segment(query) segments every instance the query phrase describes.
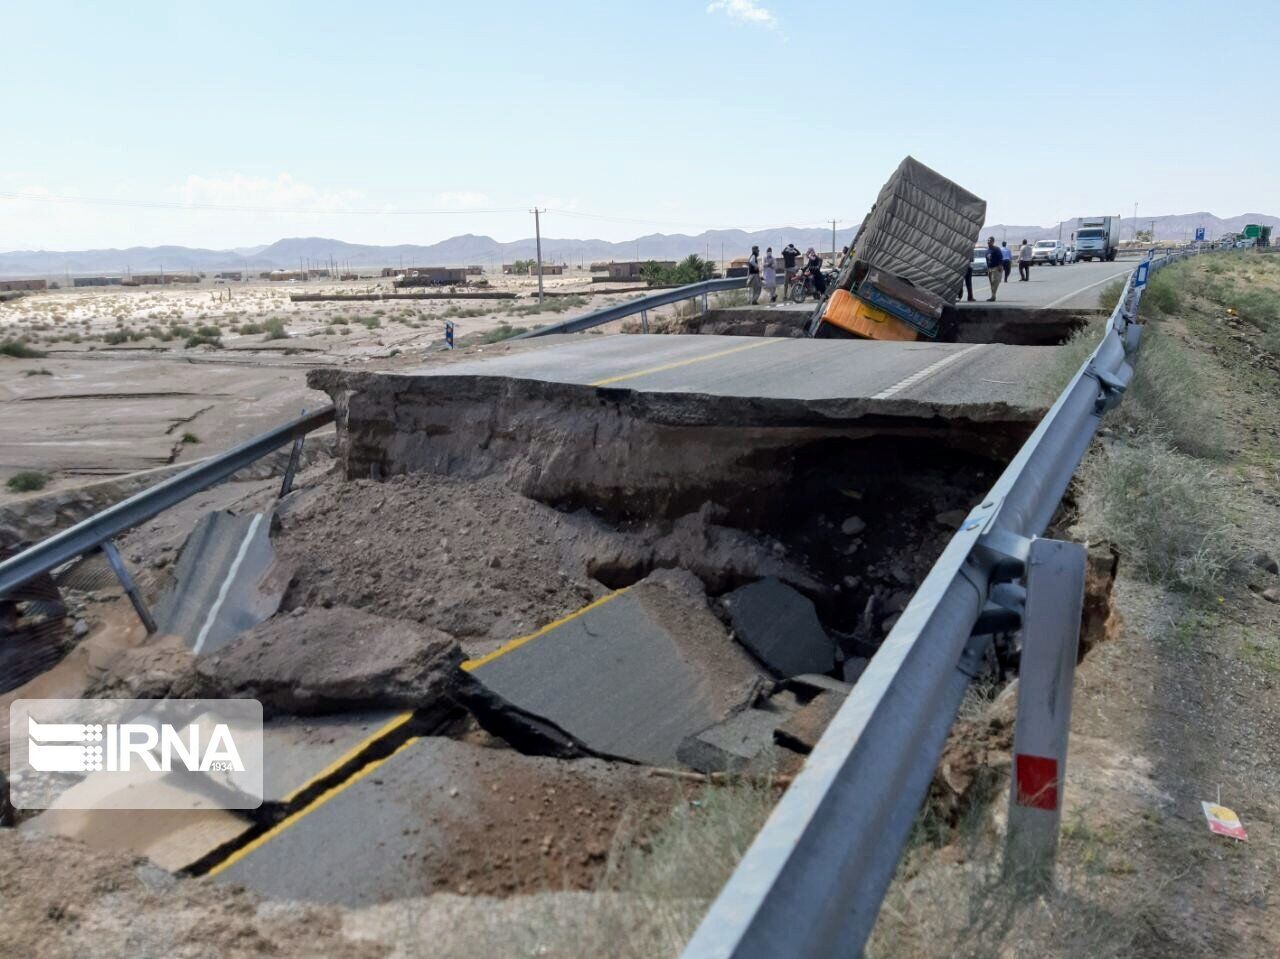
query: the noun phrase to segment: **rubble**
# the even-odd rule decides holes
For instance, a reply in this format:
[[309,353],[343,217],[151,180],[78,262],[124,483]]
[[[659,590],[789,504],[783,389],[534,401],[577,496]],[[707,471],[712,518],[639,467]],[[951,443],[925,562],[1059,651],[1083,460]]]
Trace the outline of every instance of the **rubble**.
[[812,602],[772,576],[740,588],[722,598],[736,638],[775,675],[787,677],[803,673],[827,673],[835,668],[835,645],[824,630]]
[[774,734],[775,740],[785,747],[804,754],[811,752],[828,725],[845,701],[845,693],[827,690],[819,693],[776,728]]
[[681,744],[677,754],[681,763],[703,773],[726,772],[763,775],[790,773],[800,764],[790,761],[775,745],[776,732],[780,726],[790,721],[800,707],[794,694],[784,691],[754,707],[741,710],[725,720],[686,738]]

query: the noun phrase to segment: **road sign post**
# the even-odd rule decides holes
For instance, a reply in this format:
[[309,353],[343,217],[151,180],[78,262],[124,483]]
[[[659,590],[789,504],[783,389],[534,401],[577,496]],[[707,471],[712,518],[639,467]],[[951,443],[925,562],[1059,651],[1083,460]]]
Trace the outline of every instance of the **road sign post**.
[[1027,884],[1030,889],[1041,890],[1051,885],[1059,835],[1074,675],[1084,594],[1086,551],[1082,545],[1049,539],[1034,539],[1031,545],[1026,570],[1026,595],[1014,744],[1013,769],[1004,870]]

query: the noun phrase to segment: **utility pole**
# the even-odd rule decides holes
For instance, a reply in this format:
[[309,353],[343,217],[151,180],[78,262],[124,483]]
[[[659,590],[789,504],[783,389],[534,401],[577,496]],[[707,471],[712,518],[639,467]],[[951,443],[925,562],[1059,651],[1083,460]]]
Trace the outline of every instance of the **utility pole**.
[[540,229],[540,210],[536,207],[531,211],[535,217],[535,230],[536,246],[538,281],[538,301],[541,306],[544,300],[543,285],[542,256],[541,252]]
[[837,221],[833,219],[831,220],[832,232],[832,261],[834,266],[836,262],[837,249],[836,246],[836,227]]
[[1136,200],[1134,204],[1133,225],[1133,239],[1136,243],[1137,237],[1137,214],[1138,204]]

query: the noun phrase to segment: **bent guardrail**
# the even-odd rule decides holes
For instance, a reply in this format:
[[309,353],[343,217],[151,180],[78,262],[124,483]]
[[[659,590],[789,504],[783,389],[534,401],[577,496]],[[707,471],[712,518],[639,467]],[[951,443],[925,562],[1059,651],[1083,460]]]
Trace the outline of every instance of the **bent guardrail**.
[[[746,277],[732,277],[695,283],[632,300],[534,330],[528,330],[510,339],[514,340],[533,338],[554,334],[578,332],[638,314],[644,315],[649,310],[702,296],[704,313],[708,307],[706,296],[710,293],[746,288]],[[644,328],[647,333],[647,321]]]
[[[197,492],[228,478],[239,470],[281,447],[334,420],[335,408],[329,405],[251,439],[221,454],[206,459],[189,469],[136,494],[0,563],[0,597],[16,587],[77,557],[101,547],[119,576],[124,568],[111,542],[113,537],[146,521]],[[150,617],[135,598],[136,592],[125,571],[121,581],[145,623]],[[297,451],[290,461],[291,468],[296,467]],[[283,493],[291,477],[287,473]]]
[[[1131,273],[1099,343],[981,503],[973,509],[921,585],[704,918],[682,954],[684,959],[859,956],[874,924],[968,684],[976,674],[992,634],[1028,624],[1027,593],[1013,583],[1025,575],[1034,540],[1046,529],[1104,414],[1118,402],[1132,375],[1130,359],[1138,344],[1137,309],[1145,276],[1176,257],[1144,261]],[[1080,611],[1077,603],[1071,636],[1074,643]]]

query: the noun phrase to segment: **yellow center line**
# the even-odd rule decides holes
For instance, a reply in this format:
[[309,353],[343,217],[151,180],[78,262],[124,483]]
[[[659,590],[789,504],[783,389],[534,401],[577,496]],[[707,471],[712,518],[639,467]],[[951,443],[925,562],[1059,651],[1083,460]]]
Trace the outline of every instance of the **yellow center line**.
[[766,345],[783,341],[782,338],[763,338],[742,346],[738,346],[715,352],[691,358],[602,379],[590,383],[589,385],[598,387],[706,361]]
[[413,711],[408,711],[394,717],[331,763],[320,772],[283,797],[282,802],[287,804],[315,783],[331,775],[357,756],[373,743],[401,726],[413,717]]
[[626,592],[629,587],[625,587],[598,599],[576,611],[549,623],[533,633],[509,641],[497,649],[481,657],[463,662],[461,666],[462,670],[469,672],[489,663],[521,646],[606,603]]
[[208,871],[205,875],[212,876],[217,875],[265,844],[305,816],[327,802],[339,793],[364,778],[390,759],[418,740],[418,737],[411,737],[386,757],[371,762],[348,779],[328,790],[311,803],[287,817],[275,826],[229,856]]

